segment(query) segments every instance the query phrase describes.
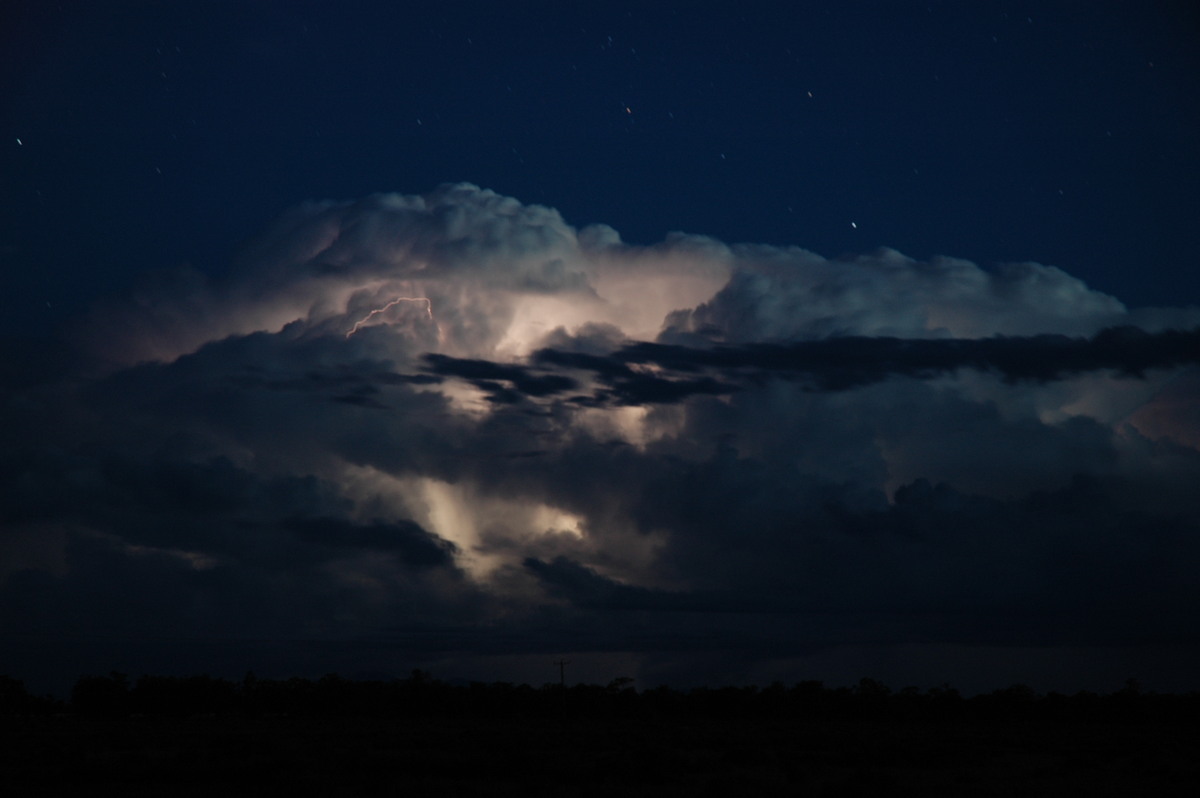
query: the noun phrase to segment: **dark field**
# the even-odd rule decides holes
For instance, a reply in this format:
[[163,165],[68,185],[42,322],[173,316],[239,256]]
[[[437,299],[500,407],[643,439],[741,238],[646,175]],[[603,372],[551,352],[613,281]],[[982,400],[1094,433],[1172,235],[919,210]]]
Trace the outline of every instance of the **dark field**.
[[5,718],[0,749],[0,781],[5,795],[147,796],[156,795],[636,796],[761,795],[1063,796],[1194,795],[1200,780],[1197,729],[1132,722],[830,720],[669,717],[576,717],[500,718],[160,717],[90,718],[68,715]]

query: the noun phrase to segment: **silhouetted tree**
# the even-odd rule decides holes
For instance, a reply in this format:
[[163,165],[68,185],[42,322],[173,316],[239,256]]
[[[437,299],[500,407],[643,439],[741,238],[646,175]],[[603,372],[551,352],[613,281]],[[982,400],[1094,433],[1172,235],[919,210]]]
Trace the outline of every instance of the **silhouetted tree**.
[[47,714],[56,710],[58,702],[49,696],[39,697],[30,694],[26,689],[23,682],[6,675],[0,675],[0,716]]
[[71,692],[71,708],[78,714],[94,717],[119,717],[127,715],[130,710],[130,687],[127,675],[113,670],[108,676],[82,676],[74,685]]
[[141,676],[130,693],[130,707],[132,711],[145,714],[176,716],[228,714],[239,708],[239,700],[237,686],[226,680],[214,678],[206,674],[198,676],[183,677]]

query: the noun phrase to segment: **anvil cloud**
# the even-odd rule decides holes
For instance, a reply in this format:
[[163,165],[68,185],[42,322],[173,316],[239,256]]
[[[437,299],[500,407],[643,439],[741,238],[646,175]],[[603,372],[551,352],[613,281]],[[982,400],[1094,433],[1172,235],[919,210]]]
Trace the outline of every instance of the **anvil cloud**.
[[1053,660],[1069,661],[1081,679],[1108,679],[1129,666],[1169,687],[1196,651],[1194,570],[1200,559],[1199,308],[1130,309],[1056,268],[1028,262],[985,268],[949,257],[920,263],[890,249],[832,261],[807,251],[674,234],[652,247],[626,245],[611,227],[572,228],[556,212],[461,183],[421,196],[384,195],[298,207],[250,244],[223,280],[183,272],[158,275],[133,295],[106,301],[72,327],[70,366],[11,374],[4,385],[5,445],[0,453],[0,625],[18,668],[69,655],[75,670],[329,669],[351,674],[431,666],[451,674],[539,679],[547,654],[571,652],[584,678],[611,679],[617,666],[645,681],[828,678],[920,673],[931,682],[972,679],[971,663],[1009,661],[974,678],[1063,679]]

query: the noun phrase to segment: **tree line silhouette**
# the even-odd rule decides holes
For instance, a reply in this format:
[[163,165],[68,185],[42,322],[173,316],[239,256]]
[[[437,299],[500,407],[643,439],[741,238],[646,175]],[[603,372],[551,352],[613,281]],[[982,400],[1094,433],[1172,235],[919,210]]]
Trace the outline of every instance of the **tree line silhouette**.
[[414,669],[408,678],[387,680],[351,680],[332,673],[318,678],[259,679],[250,671],[240,682],[206,675],[182,676],[143,675],[134,682],[124,673],[80,676],[66,701],[28,693],[21,681],[0,675],[0,716],[65,714],[84,718],[278,716],[325,718],[352,717],[399,719],[410,717],[445,717],[532,718],[559,716],[693,718],[750,718],[831,720],[966,721],[1193,722],[1200,714],[1200,693],[1164,694],[1143,691],[1133,678],[1115,692],[1040,693],[1020,684],[967,698],[948,685],[924,690],[909,686],[897,691],[868,677],[849,687],[826,687],[821,681],[804,681],[791,685],[702,687],[684,690],[661,686],[638,691],[629,677],[617,678],[605,685],[548,683],[540,687],[502,682],[450,683],[436,679],[426,672]]

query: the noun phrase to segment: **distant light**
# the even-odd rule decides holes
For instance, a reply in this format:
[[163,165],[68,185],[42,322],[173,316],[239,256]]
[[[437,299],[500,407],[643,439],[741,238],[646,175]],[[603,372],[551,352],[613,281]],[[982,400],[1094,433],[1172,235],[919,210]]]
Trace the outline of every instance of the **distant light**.
[[19,137],[15,139],[17,140],[16,141],[19,146],[23,146],[23,143]]
[[850,224],[852,228],[857,229],[857,225],[855,222],[851,222]]

